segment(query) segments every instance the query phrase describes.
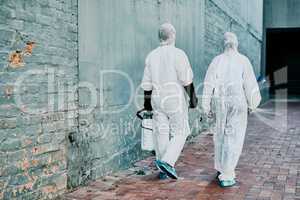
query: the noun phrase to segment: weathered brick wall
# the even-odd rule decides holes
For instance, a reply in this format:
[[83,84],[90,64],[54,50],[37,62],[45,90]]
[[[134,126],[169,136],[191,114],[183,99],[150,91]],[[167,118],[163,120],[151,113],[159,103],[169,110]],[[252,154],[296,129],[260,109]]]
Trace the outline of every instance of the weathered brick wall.
[[[77,116],[77,94],[75,90],[78,81],[77,50],[77,0],[0,0],[0,199],[8,200],[13,199],[51,199],[65,191],[67,184],[67,161],[66,156],[68,141],[68,135],[73,132],[77,132],[78,127]],[[33,50],[32,56],[24,56],[25,66],[14,68],[7,65],[9,54],[16,50],[21,50],[28,40],[36,42],[36,46]]]

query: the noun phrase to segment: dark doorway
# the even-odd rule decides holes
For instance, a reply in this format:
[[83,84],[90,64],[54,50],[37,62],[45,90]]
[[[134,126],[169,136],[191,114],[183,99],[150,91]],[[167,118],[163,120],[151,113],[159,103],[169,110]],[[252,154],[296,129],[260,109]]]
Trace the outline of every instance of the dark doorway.
[[[277,28],[275,29],[267,29],[267,39],[266,47],[267,51],[266,64],[266,74],[270,77],[271,87],[270,93],[273,95],[275,94],[276,90],[286,88],[290,97],[300,97],[300,28]],[[277,80],[276,79],[275,73],[286,67],[287,71],[287,81]],[[282,73],[279,77],[285,77]]]

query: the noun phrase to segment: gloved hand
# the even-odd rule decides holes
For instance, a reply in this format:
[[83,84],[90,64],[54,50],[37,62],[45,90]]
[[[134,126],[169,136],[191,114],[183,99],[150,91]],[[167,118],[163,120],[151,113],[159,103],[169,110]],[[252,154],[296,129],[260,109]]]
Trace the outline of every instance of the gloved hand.
[[198,103],[198,99],[195,93],[195,91],[193,83],[190,84],[184,87],[190,99],[189,103],[189,107],[192,108],[196,108]]
[[211,119],[211,117],[212,119],[214,115],[212,111],[205,113],[206,116]]
[[195,95],[195,98],[190,99],[189,104],[189,108],[192,108],[193,109],[197,107],[198,103],[198,99]]
[[154,110],[152,109],[151,100],[152,91],[144,91],[144,106],[145,110],[150,111]]
[[248,108],[248,115],[249,115],[254,111],[252,109]]

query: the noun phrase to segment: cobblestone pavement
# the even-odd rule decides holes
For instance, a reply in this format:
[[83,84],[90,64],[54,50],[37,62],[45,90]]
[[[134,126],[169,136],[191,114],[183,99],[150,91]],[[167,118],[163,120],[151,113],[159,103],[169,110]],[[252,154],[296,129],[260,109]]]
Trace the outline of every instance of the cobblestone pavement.
[[[235,187],[228,189],[221,189],[217,184],[215,179],[216,173],[213,167],[213,151],[212,134],[202,135],[192,140],[186,147],[176,167],[179,175],[181,177],[178,181],[168,180],[161,181],[157,179],[157,172],[152,163],[153,157],[147,159],[136,163],[134,168],[119,173],[115,175],[108,176],[91,183],[89,186],[80,188],[66,195],[64,199],[69,200],[111,200],[115,199],[126,200],[201,200],[294,200],[300,200],[300,103],[295,102],[288,104],[288,109],[285,109],[282,103],[277,105],[273,102],[266,105],[262,111],[258,114],[251,115],[249,122],[244,150],[237,169],[238,183]],[[276,109],[279,112],[276,118],[268,111]],[[262,117],[270,118],[271,120],[261,120]],[[285,118],[289,119],[287,125],[285,123]]]

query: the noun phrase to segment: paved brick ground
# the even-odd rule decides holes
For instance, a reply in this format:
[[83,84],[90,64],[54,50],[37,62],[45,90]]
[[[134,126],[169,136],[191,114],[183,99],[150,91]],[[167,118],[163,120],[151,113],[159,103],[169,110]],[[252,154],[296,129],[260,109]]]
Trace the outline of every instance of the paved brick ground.
[[[71,200],[111,200],[115,199],[126,200],[196,200],[296,200],[300,200],[300,103],[288,103],[288,109],[286,109],[280,104],[276,107],[279,112],[278,118],[272,120],[272,115],[265,113],[259,116],[269,117],[268,125],[260,120],[258,115],[253,115],[250,117],[246,140],[243,153],[237,170],[238,180],[238,185],[229,189],[222,189],[216,184],[215,177],[215,172],[213,168],[213,150],[212,135],[203,135],[196,138],[186,147],[177,165],[178,174],[182,177],[177,181],[170,180],[160,181],[157,178],[157,172],[152,164],[153,158],[149,158],[139,162],[132,169],[95,181],[86,187],[82,187],[75,191],[66,195],[64,199]],[[274,110],[276,104],[270,103],[264,107],[268,110]],[[287,126],[283,123],[286,116],[288,120]],[[284,110],[289,110],[286,115]]]

